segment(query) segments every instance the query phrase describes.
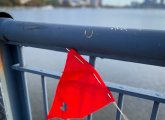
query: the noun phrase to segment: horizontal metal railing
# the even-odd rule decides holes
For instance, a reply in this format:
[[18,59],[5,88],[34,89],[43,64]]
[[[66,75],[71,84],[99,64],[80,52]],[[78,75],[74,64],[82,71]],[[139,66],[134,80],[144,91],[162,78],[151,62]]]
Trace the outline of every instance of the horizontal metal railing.
[[[118,100],[118,106],[122,109],[124,95],[130,95],[128,96],[136,97],[148,100],[154,101],[153,108],[153,110],[151,114],[151,120],[155,120],[157,115],[159,104],[160,103],[165,103],[165,94],[162,94],[158,92],[142,89],[127,86],[123,85],[121,85],[109,82],[106,82],[107,87],[112,91],[118,93],[119,93]],[[22,71],[39,75],[52,78],[59,79],[61,75],[61,73],[44,70],[36,67],[25,66],[27,67],[22,67],[18,64],[15,65],[13,65],[12,68],[19,71]],[[120,117],[120,112],[118,111],[116,116],[116,120],[120,120],[121,116]],[[46,100],[44,100],[46,105],[47,104],[48,104]],[[44,88],[43,86],[43,91],[45,91]],[[42,84],[44,84],[43,82]],[[46,111],[46,108],[45,109]]]
[[[49,77],[57,79],[61,76],[61,73],[48,71],[33,67],[29,66],[25,66],[22,58],[22,46],[27,46],[60,51],[66,52],[66,48],[74,48],[82,54],[90,56],[89,63],[95,66],[95,61],[96,57],[108,58],[112,59],[128,61],[154,65],[161,66],[165,66],[165,56],[164,52],[165,48],[165,31],[145,30],[139,30],[116,28],[91,27],[87,26],[78,26],[66,25],[48,24],[14,21],[9,14],[4,13],[0,13],[0,53],[1,57],[0,59],[2,66],[1,70],[3,74],[1,76],[5,91],[5,102],[8,103],[6,107],[7,111],[10,111],[8,118],[11,118],[15,120],[32,120],[32,116],[28,90],[27,82],[23,73],[27,72],[40,75],[42,83],[45,116],[45,118],[49,110],[48,105],[46,83],[45,77]],[[123,100],[125,95],[141,98],[149,100],[154,101],[153,107],[150,120],[156,120],[159,106],[160,103],[165,103],[165,95],[160,93],[137,88],[130,87],[122,85],[111,83],[106,83],[107,87],[112,90],[111,91],[119,93],[118,100],[118,105],[122,110]],[[119,111],[117,111],[116,120],[120,120],[121,116]],[[88,120],[92,120],[92,114],[87,117]]]
[[[88,55],[106,58],[108,58],[127,61],[134,62],[157,65],[165,66],[165,56],[164,52],[165,44],[165,31],[159,30],[143,30],[115,28],[107,27],[102,27],[80,26],[66,25],[54,24],[36,23],[28,22],[16,21],[10,18],[1,18],[1,22],[0,31],[1,29],[0,38],[3,40],[11,44],[16,45],[20,45],[36,47],[47,49],[65,51],[67,50],[64,48],[74,48],[79,51],[83,52],[88,53]],[[10,30],[9,28],[10,25]]]
[[[151,100],[154,101],[156,100],[158,102],[165,103],[165,95],[163,94],[158,93],[160,92],[155,92],[148,90],[131,87],[126,86],[113,83],[109,82],[106,82],[106,85],[114,92],[120,93],[121,92],[126,95],[134,96],[135,97],[139,97],[145,99]],[[61,75],[61,73],[53,71],[54,72],[50,71],[49,71],[35,67],[28,66],[22,67],[19,64],[13,65],[12,68],[19,71],[22,71],[35,74],[48,77],[52,78],[59,79]]]

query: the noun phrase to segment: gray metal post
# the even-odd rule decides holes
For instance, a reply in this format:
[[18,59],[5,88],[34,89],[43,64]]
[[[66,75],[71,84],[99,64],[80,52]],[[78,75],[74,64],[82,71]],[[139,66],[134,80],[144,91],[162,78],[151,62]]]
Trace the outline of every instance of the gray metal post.
[[[97,57],[91,56],[90,55],[89,62],[92,66],[95,66],[95,62],[96,58]],[[92,114],[91,114],[87,116],[87,120],[92,120]]]
[[2,83],[2,87],[3,91],[6,108],[7,114],[7,118],[10,120],[29,120],[31,119],[29,115],[28,109],[26,101],[27,101],[24,86],[24,82],[22,78],[22,73],[11,69],[11,66],[19,62],[19,59],[17,50],[17,46],[13,45],[8,45],[0,41],[0,49],[1,73],[0,78]]
[[159,102],[157,102],[155,101],[153,105],[153,107],[150,120],[157,120],[157,118],[159,107]]
[[[5,36],[4,35],[0,37],[0,71],[1,69],[0,79],[2,83],[2,88],[4,96],[4,101],[7,114],[7,119],[10,120],[30,120],[32,119],[31,115],[31,111],[29,108],[30,104],[29,103],[29,97],[27,89],[27,84],[24,78],[24,72],[15,71],[10,67],[14,64],[21,63],[19,64],[23,66],[23,62],[21,52],[18,46],[6,44],[7,40]],[[2,12],[0,12],[0,18],[2,19],[1,23],[5,22],[3,20],[5,19],[12,20],[12,18],[9,14]],[[5,32],[3,32],[1,30],[0,35],[1,35]],[[5,29],[1,26],[0,27],[1,29]]]
[[[24,101],[25,99],[25,103],[26,109],[27,110],[28,120],[32,120],[32,115],[30,101],[29,93],[28,88],[28,84],[26,79],[25,72],[23,71],[19,72],[21,73],[22,86],[23,90],[24,93],[23,93],[25,97]],[[25,65],[25,63],[23,59],[23,52],[22,54],[23,50],[23,47],[21,46],[17,46],[17,52],[18,58],[18,62],[20,65],[20,67],[24,67]]]
[[[118,106],[122,111],[123,103],[124,95],[125,94],[119,93],[118,100]],[[117,110],[116,116],[116,120],[121,120],[121,114],[119,110]]]
[[41,75],[41,79],[42,89],[43,96],[44,110],[44,115],[45,113],[44,118],[46,119],[47,116],[49,111],[48,104],[48,98],[47,93],[46,80],[44,75]]

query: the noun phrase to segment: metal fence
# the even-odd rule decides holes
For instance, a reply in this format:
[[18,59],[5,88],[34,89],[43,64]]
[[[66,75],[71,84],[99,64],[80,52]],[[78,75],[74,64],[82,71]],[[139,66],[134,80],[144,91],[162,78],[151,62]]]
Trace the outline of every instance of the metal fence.
[[[29,97],[27,82],[25,78],[25,72],[30,73],[37,74],[41,76],[42,85],[45,116],[45,118],[49,110],[48,105],[47,94],[46,81],[45,77],[49,77],[59,79],[61,74],[55,72],[51,72],[47,70],[42,70],[39,68],[30,67],[24,65],[22,49],[23,46],[28,46],[59,51],[66,52],[66,48],[74,48],[82,54],[90,56],[89,63],[95,66],[95,60],[97,57],[113,59],[133,62],[154,65],[161,66],[165,66],[165,56],[164,52],[165,48],[165,31],[143,30],[124,29],[118,28],[103,28],[99,27],[79,26],[65,25],[49,24],[26,22],[17,21],[13,20],[9,14],[5,13],[0,13],[0,78],[2,82],[5,103],[5,107],[8,120],[32,120],[32,115],[30,102]],[[122,110],[124,95],[146,99],[154,102],[150,120],[156,120],[159,107],[160,103],[165,103],[165,95],[160,93],[126,86],[107,82],[106,84],[109,89],[114,92],[118,93],[118,105]],[[116,116],[116,120],[121,120],[121,116],[119,111],[117,111]],[[92,120],[92,115],[87,116],[87,120]]]

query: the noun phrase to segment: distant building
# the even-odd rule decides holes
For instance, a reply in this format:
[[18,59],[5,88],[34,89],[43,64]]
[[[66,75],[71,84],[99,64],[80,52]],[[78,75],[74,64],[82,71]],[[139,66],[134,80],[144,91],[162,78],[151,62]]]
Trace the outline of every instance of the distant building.
[[146,5],[153,5],[157,3],[157,0],[145,0],[144,3]]
[[58,0],[58,2],[61,6],[63,2],[63,0]]
[[102,0],[90,0],[90,6],[99,7],[97,6],[102,6]]
[[140,5],[140,3],[136,1],[132,1],[134,2],[131,2],[131,7],[136,8],[138,8]]
[[151,0],[153,4],[157,4],[157,0]]
[[163,5],[165,4],[164,1],[165,0],[160,0],[160,5],[164,6]]
[[71,6],[74,6],[72,7],[77,6],[87,6],[88,5],[88,1],[86,0],[70,0]]
[[101,6],[101,0],[90,0],[90,5],[96,7]]
[[63,6],[74,6],[72,7],[77,6],[90,6],[97,7],[102,5],[102,0],[59,0],[59,4]]
[[25,4],[31,1],[32,0],[20,0],[20,4]]
[[71,4],[70,0],[59,0],[58,3],[59,1],[59,5],[64,6],[69,6]]
[[142,7],[143,7],[146,8],[144,7],[155,8],[165,8],[165,5],[164,0],[144,0],[143,4],[142,2]]
[[154,8],[158,7],[158,3],[157,0],[144,0],[143,4],[142,2],[142,7],[147,8]]
[[146,4],[147,3],[152,3],[157,4],[155,3],[165,4],[164,1],[165,0],[144,0]]

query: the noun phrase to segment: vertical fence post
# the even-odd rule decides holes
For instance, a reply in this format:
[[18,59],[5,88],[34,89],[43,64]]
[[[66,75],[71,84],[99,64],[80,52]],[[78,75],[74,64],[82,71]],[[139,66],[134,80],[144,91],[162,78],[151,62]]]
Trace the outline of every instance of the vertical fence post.
[[47,91],[46,80],[44,75],[41,75],[41,79],[42,89],[43,96],[44,110],[44,114],[45,114],[44,118],[45,120],[47,116],[49,111],[48,104],[48,100]]
[[[121,93],[119,93],[118,100],[118,106],[122,111],[123,103],[124,95]],[[116,120],[121,120],[121,114],[119,110],[117,110],[116,116]]]
[[[90,56],[89,61],[90,64],[95,67],[95,63],[96,57],[92,56]],[[92,120],[92,114],[91,114],[87,116],[87,120]]]
[[[26,108],[27,113],[26,113],[28,116],[28,120],[32,120],[32,115],[30,102],[30,98],[28,89],[28,85],[27,80],[25,74],[25,72],[21,71],[20,74],[20,78],[21,76],[20,80],[21,79],[23,91],[22,91],[24,95],[25,99],[24,98],[25,104],[24,105]],[[18,57],[18,61],[20,65],[20,67],[24,67],[25,65],[25,61],[23,59],[23,47],[21,46],[17,46],[17,51],[16,51],[18,56],[16,57]]]
[[159,102],[155,101],[154,102],[153,106],[150,120],[157,120],[157,116],[159,108]]
[[24,82],[22,77],[22,73],[19,72],[11,69],[11,67],[13,64],[17,64],[19,61],[19,57],[17,49],[17,46],[13,45],[10,45],[6,44],[2,41],[0,41],[0,79],[2,83],[2,88],[4,96],[4,102],[6,106],[7,118],[9,120],[31,120],[31,117],[27,106],[28,106],[26,101],[27,101],[26,91],[24,88]]

